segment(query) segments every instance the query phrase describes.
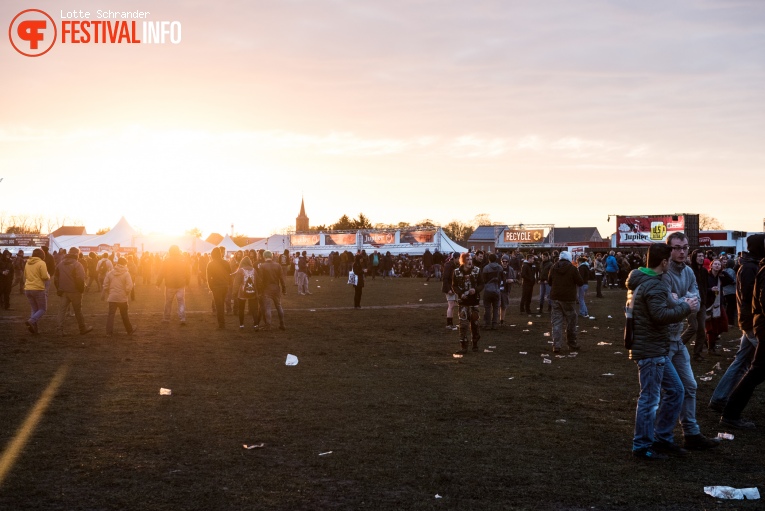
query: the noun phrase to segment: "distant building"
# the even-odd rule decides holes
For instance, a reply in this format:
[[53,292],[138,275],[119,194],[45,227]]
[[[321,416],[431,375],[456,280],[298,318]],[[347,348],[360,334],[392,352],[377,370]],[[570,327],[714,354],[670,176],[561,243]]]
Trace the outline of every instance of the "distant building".
[[469,250],[482,250],[485,252],[495,252],[498,237],[502,231],[508,227],[507,225],[490,225],[486,226],[478,226],[468,239],[467,243]]
[[309,229],[309,218],[306,216],[303,197],[301,199],[301,203],[300,212],[296,219],[296,232],[307,232]]
[[66,236],[78,236],[87,235],[85,226],[62,226],[50,233],[53,237]]

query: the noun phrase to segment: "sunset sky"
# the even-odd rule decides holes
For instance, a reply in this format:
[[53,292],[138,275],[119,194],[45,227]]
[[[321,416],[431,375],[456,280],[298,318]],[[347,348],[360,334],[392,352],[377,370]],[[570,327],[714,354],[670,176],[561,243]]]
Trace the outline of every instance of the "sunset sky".
[[[614,1],[540,1],[316,0],[232,1],[42,0],[0,3],[3,32],[0,55],[0,212],[81,219],[90,233],[116,223],[121,216],[146,233],[178,234],[196,226],[206,235],[213,231],[262,236],[294,225],[303,194],[312,225],[333,223],[342,215],[363,213],[374,222],[467,221],[483,212],[496,222],[598,227],[605,237],[617,227],[610,214],[706,213],[720,219],[728,230],[762,230],[765,157],[765,2],[760,0]],[[60,27],[62,10],[149,10],[148,21],[181,21],[182,41],[179,45],[57,44],[43,57],[26,58],[15,51],[6,37],[11,20],[24,8],[44,9]]]

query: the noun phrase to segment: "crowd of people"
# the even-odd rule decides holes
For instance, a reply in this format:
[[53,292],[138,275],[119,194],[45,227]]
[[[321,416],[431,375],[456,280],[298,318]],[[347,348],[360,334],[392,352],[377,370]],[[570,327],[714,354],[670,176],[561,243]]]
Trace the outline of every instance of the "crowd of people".
[[[408,276],[440,280],[447,302],[446,329],[459,331],[458,358],[478,349],[482,329],[495,329],[505,324],[513,285],[521,288],[519,314],[551,314],[553,353],[561,353],[564,341],[572,353],[581,350],[577,338],[577,317],[588,317],[587,296],[590,281],[596,281],[596,297],[602,298],[604,289],[627,289],[628,302],[633,304],[634,334],[628,353],[637,366],[640,386],[632,451],[636,458],[661,461],[671,456],[686,456],[689,449],[712,449],[720,440],[704,436],[696,419],[696,384],[690,360],[702,361],[704,352],[719,357],[718,340],[735,323],[742,331],[739,350],[713,394],[708,407],[722,413],[721,424],[733,428],[752,429],[755,425],[741,416],[756,386],[765,381],[765,347],[758,343],[765,338],[765,234],[747,237],[747,250],[736,257],[698,249],[689,253],[688,237],[680,231],[668,236],[666,243],[652,244],[644,254],[620,252],[573,254],[567,251],[485,253],[481,250],[454,254],[426,253],[422,257],[347,251],[322,257],[286,251],[276,256],[269,250],[238,251],[227,259],[224,248],[213,249],[210,254],[188,255],[173,245],[164,257],[154,254],[83,254],[76,248],[51,254],[46,247],[35,249],[28,260],[21,251],[15,257],[6,249],[0,258],[0,308],[12,311],[10,297],[14,285],[26,296],[31,313],[25,324],[31,334],[37,334],[48,304],[51,281],[60,300],[55,330],[64,336],[66,317],[74,316],[81,335],[91,332],[82,312],[83,294],[97,291],[108,304],[106,335],[112,335],[117,310],[128,336],[136,331],[129,318],[129,302],[135,300],[136,281],[165,287],[163,322],[170,322],[174,303],[181,327],[186,324],[185,291],[195,275],[197,284],[210,289],[211,309],[221,330],[226,327],[225,314],[237,315],[240,329],[245,329],[245,315],[251,316],[254,329],[272,329],[272,311],[276,310],[280,329],[286,329],[281,299],[286,293],[285,275],[293,274],[299,295],[311,295],[308,276],[321,273],[336,278],[347,276],[354,287],[354,307],[359,309],[366,278]],[[673,429],[679,420],[684,438],[682,447],[673,440]],[[693,356],[688,350],[693,340]]]

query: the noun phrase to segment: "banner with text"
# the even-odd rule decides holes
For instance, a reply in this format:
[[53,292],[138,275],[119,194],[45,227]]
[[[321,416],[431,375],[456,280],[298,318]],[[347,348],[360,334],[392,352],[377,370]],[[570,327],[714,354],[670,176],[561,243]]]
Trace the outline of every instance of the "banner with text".
[[642,246],[665,242],[668,235],[673,232],[684,231],[685,227],[684,215],[657,215],[655,216],[643,216],[637,217],[617,216],[617,232],[618,238],[617,242],[618,246],[631,245]]
[[433,243],[437,230],[413,230],[409,231],[401,230],[399,241],[402,244],[407,243],[411,244],[426,243]]
[[319,245],[320,241],[320,234],[302,234],[298,235],[290,235],[290,242],[292,246],[302,246]]
[[505,229],[503,233],[503,241],[506,243],[542,243],[544,239],[544,229]]

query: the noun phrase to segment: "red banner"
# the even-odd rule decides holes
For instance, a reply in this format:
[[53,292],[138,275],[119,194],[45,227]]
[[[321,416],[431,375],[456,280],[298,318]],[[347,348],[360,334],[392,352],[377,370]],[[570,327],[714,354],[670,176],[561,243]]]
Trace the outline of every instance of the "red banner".
[[647,216],[633,217],[617,216],[617,226],[618,246],[633,245],[650,245],[656,243],[665,243],[667,236],[673,232],[684,231],[685,227],[684,217],[681,215],[658,215],[656,216]]
[[405,231],[403,229],[400,233],[400,243],[408,243],[412,244],[419,243],[432,243],[436,234],[436,230],[425,230]]
[[335,234],[325,234],[325,245],[356,245],[356,233],[339,233]]
[[290,238],[291,245],[296,246],[301,246],[318,245],[320,242],[320,234],[302,234],[300,235],[291,235]]

